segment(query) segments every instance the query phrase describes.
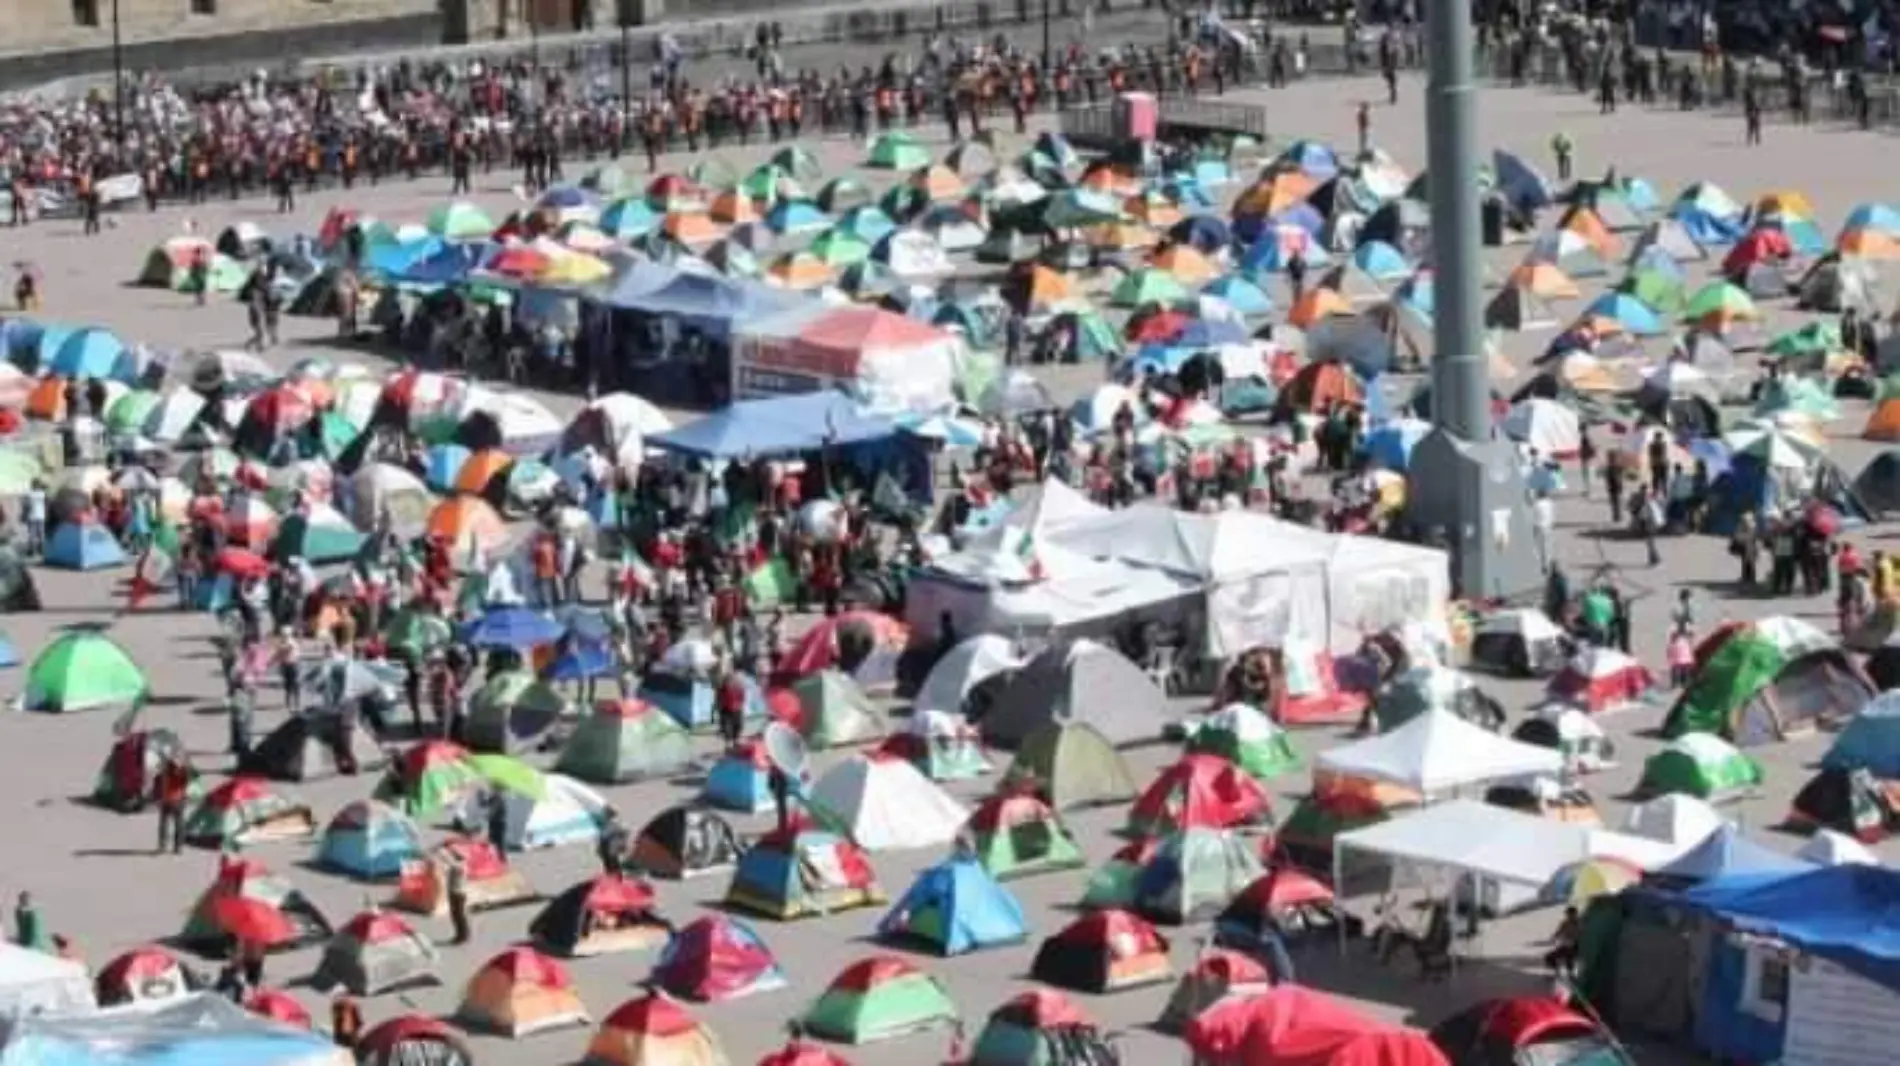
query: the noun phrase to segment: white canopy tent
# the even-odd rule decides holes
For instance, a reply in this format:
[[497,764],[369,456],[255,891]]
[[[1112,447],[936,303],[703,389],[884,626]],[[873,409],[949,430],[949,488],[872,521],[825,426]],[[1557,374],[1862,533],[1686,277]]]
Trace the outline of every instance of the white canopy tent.
[[1315,761],[1316,771],[1398,785],[1430,798],[1507,779],[1540,775],[1560,776],[1564,758],[1555,750],[1512,740],[1476,726],[1448,710],[1434,709],[1418,715],[1395,730],[1322,753]]

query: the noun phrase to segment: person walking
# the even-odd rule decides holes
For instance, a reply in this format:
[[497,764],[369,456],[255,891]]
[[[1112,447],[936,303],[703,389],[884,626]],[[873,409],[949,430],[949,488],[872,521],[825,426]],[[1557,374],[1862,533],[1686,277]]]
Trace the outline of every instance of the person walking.
[[43,918],[30,893],[22,890],[18,895],[14,912],[15,944],[28,949],[43,952],[50,950],[51,942]]
[[1752,81],[1743,90],[1743,109],[1745,124],[1745,144],[1753,146],[1762,144],[1762,114],[1760,102]]
[[1556,165],[1558,180],[1563,181],[1571,180],[1574,144],[1568,134],[1560,130],[1551,137],[1550,145]]

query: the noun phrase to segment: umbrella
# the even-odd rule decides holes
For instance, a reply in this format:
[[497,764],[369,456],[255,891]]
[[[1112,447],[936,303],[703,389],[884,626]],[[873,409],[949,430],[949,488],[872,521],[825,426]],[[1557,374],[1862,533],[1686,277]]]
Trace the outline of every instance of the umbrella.
[[471,754],[466,760],[469,766],[493,785],[536,800],[545,798],[547,791],[546,780],[540,771],[512,757],[494,754]]
[[465,638],[468,643],[480,647],[525,648],[554,643],[563,633],[560,623],[538,611],[522,606],[498,606],[491,608],[466,629]]

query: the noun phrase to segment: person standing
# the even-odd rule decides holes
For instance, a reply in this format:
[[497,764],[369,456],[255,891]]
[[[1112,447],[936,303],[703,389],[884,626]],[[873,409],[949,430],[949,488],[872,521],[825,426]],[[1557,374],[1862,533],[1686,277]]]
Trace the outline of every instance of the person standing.
[[184,807],[188,796],[190,781],[189,773],[179,758],[166,759],[160,770],[155,784],[158,818],[157,852],[163,854],[168,848],[173,855],[182,851],[182,832]]
[[602,828],[597,840],[597,856],[603,875],[615,877],[624,876],[626,863],[632,844],[630,834],[615,808],[609,807],[604,813]]
[[1560,130],[1551,137],[1550,145],[1556,165],[1558,179],[1563,182],[1571,179],[1574,144],[1568,134]]
[[362,1034],[363,1020],[360,1009],[354,999],[346,994],[339,994],[331,1001],[331,1028],[332,1038],[336,1045],[353,1053]]
[[508,832],[508,805],[505,796],[499,786],[493,786],[488,793],[486,803],[486,837],[498,855],[505,855]]
[[1743,89],[1743,108],[1745,123],[1745,143],[1749,145],[1760,145],[1762,141],[1762,115],[1760,102],[1752,79]]
[[29,892],[23,891],[18,894],[14,915],[15,935],[14,941],[17,945],[32,950],[45,952],[51,948],[51,942],[42,916]]
[[1359,153],[1363,155],[1370,151],[1371,147],[1370,133],[1371,123],[1369,106],[1367,102],[1361,101],[1357,106],[1355,117],[1355,121],[1357,132]]
[[301,649],[289,626],[281,626],[278,631],[272,651],[273,662],[277,669],[287,711],[293,715],[301,713],[302,703],[300,668]]
[[254,692],[247,682],[227,700],[227,718],[229,733],[229,746],[235,767],[242,768],[251,755],[254,718]]
[[443,874],[447,907],[452,929],[451,944],[459,946],[467,943],[471,937],[471,925],[469,916],[468,877],[466,861],[462,855],[451,850],[445,860]]

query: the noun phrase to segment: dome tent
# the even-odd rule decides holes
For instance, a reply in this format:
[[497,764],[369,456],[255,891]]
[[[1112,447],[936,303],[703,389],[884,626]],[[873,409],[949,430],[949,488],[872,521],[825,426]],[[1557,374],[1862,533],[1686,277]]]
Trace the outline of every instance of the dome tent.
[[967,811],[909,763],[897,759],[856,755],[834,766],[821,777],[810,792],[809,804],[840,820],[854,842],[869,851],[929,847],[952,841],[967,818]]
[[469,980],[456,1016],[463,1026],[516,1039],[557,1028],[588,1025],[589,1017],[564,966],[528,947],[513,947],[487,960]]
[[358,800],[341,809],[326,826],[318,846],[317,862],[322,866],[364,879],[392,878],[400,874],[407,863],[421,860],[423,852],[420,831],[412,821],[394,808],[375,800]]
[[656,815],[641,831],[635,841],[630,861],[635,868],[654,876],[674,879],[689,878],[734,866],[743,848],[731,825],[715,813],[688,806],[675,806]]
[[354,917],[333,935],[311,980],[312,986],[322,992],[340,986],[357,996],[371,996],[413,985],[440,983],[434,971],[438,958],[434,946],[397,915],[370,910]]
[[589,1043],[585,1060],[588,1066],[723,1066],[728,1062],[714,1034],[663,992],[652,991],[620,1005],[606,1017]]
[[1168,980],[1172,975],[1167,942],[1144,920],[1124,910],[1109,909],[1086,914],[1041,943],[1031,968],[1031,976],[1037,981],[1054,987],[1094,993],[1104,993]]
[[957,1009],[939,982],[905,960],[891,955],[875,955],[852,964],[839,974],[800,1019],[800,1028],[816,1037],[853,1045],[890,1039],[957,1022]]
[[1719,737],[1705,733],[1687,733],[1673,740],[1662,750],[1645,761],[1637,791],[1653,795],[1677,793],[1714,801],[1741,794],[1761,784],[1765,777],[1759,763]]
[[1037,988],[1022,992],[993,1011],[975,1041],[969,1060],[971,1066],[1072,1066],[1113,1061],[1114,1052],[1103,1031],[1066,996],[1053,990]]
[[284,782],[302,782],[338,774],[353,774],[364,767],[372,768],[382,761],[382,753],[366,729],[343,730],[341,716],[324,713],[324,708],[307,713],[289,716],[239,759],[239,772]]
[[1165,696],[1148,676],[1121,654],[1094,641],[1081,640],[1051,645],[1024,666],[997,696],[994,705],[978,722],[987,740],[1002,747],[1018,747],[1040,727],[1051,722],[1072,722],[1091,726],[1116,745],[1152,740],[1160,736],[1170,719]]
[[589,716],[583,718],[570,737],[556,765],[557,770],[583,780],[605,784],[617,784],[678,773],[692,762],[691,737],[675,720],[652,705],[637,699],[599,702]]
[[571,958],[651,949],[665,941],[671,926],[658,914],[653,889],[637,878],[606,874],[580,883],[555,897],[530,923],[529,931],[536,944],[553,955]]
[[1844,717],[1873,697],[1872,686],[1836,644],[1803,621],[1777,616],[1717,630],[1697,649],[1695,673],[1665,720],[1664,734],[1672,738],[1695,732],[1711,733],[1745,747],[1781,739],[1811,729],[1819,721]]
[[524,876],[507,864],[504,856],[484,839],[458,837],[447,840],[433,848],[422,860],[405,863],[399,877],[395,906],[417,913],[438,917],[447,915],[445,865],[450,862],[459,863],[463,870],[471,911],[492,909],[530,902],[539,898]]
[[1286,731],[1266,714],[1248,704],[1235,702],[1227,705],[1205,719],[1189,734],[1185,750],[1190,753],[1215,755],[1234,763],[1257,781],[1264,783],[1299,768],[1301,761]]
[[1084,866],[1085,860],[1079,847],[1053,808],[1030,789],[1006,786],[980,803],[965,828],[963,845],[988,872],[1000,881]]
[[314,816],[307,806],[296,804],[273,792],[259,779],[237,776],[206,793],[184,819],[183,833],[185,841],[193,845],[221,850],[267,842],[304,839],[315,834]]
[[1155,1025],[1156,1030],[1171,1034],[1181,1034],[1193,1020],[1212,1008],[1226,1002],[1262,994],[1273,986],[1272,976],[1260,962],[1245,954],[1220,948],[1204,949],[1178,981]]
[[267,947],[273,950],[289,950],[326,940],[332,931],[328,922],[305,895],[289,881],[270,872],[262,863],[240,859],[223,859],[214,883],[197,899],[177,940],[179,945],[196,951],[223,952],[234,943],[227,925],[233,917],[242,917],[270,934]]
[[760,839],[741,857],[725,898],[728,905],[780,920],[835,914],[844,910],[881,904],[885,900],[864,853],[848,840],[795,822]]
[[652,981],[669,994],[701,1003],[720,1002],[784,987],[787,980],[767,945],[748,924],[723,915],[706,915],[675,932],[652,971]]
[[1131,836],[1161,836],[1186,828],[1222,829],[1266,822],[1271,816],[1270,799],[1262,785],[1236,765],[1217,756],[1188,754],[1161,772],[1131,807],[1126,828]]
[[1086,724],[1050,722],[1039,728],[1025,740],[1005,777],[1005,785],[1025,785],[1039,791],[1057,811],[1124,802],[1133,799],[1138,792],[1125,759],[1099,730]]
[[1238,894],[1264,873],[1252,845],[1232,831],[1198,828],[1175,831],[1162,839],[1133,881],[1132,907],[1151,921],[1177,925],[1209,918],[1223,911]]
[[1020,904],[972,856],[958,855],[925,870],[878,924],[878,937],[898,943],[915,944],[942,956],[958,955],[994,946],[1022,942],[1028,931]]

